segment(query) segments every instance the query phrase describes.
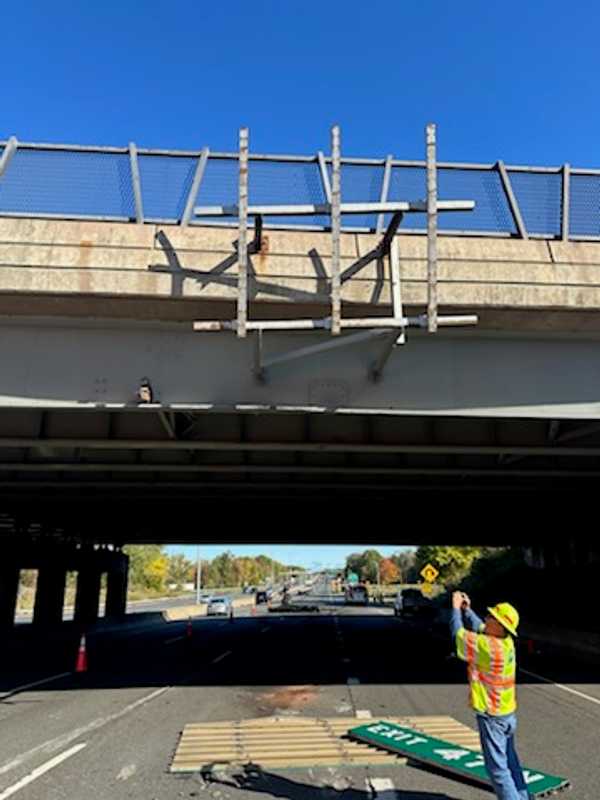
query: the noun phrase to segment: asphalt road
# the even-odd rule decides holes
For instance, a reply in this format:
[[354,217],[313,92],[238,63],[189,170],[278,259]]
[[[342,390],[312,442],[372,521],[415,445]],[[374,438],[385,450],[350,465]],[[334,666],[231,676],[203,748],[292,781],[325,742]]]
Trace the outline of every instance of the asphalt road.
[[[211,800],[258,800],[262,797],[280,797],[292,800],[366,800],[374,796],[366,787],[373,778],[390,780],[384,800],[475,800],[492,796],[484,790],[411,766],[282,770],[266,774],[251,787],[238,788],[233,767],[208,784],[198,775],[173,775],[167,771],[184,724],[279,715],[319,717],[351,716],[360,710],[378,717],[402,715],[449,715],[473,728],[463,666],[451,657],[448,639],[441,632],[428,630],[415,623],[395,619],[388,608],[346,608],[323,596],[316,598],[298,598],[298,602],[320,602],[321,614],[279,615],[259,606],[256,615],[240,611],[234,621],[205,617],[194,621],[191,639],[186,636],[186,622],[166,623],[154,616],[88,634],[89,672],[73,675],[78,633],[71,624],[43,638],[29,626],[21,626],[4,644],[0,675],[0,799],[47,800],[91,798],[95,800],[174,800],[187,797]],[[596,665],[585,665],[549,653],[522,657],[519,692],[519,750],[526,765],[571,778],[574,800],[597,800],[600,775],[597,737],[600,724],[600,671]],[[19,687],[45,679],[51,680],[25,688]]]

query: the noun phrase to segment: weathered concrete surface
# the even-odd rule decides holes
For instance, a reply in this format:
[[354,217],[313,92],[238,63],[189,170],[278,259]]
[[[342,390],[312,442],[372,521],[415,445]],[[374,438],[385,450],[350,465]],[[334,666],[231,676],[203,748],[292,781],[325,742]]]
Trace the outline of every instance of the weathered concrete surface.
[[[181,319],[230,317],[237,285],[236,229],[207,228],[23,219],[1,219],[0,224],[0,314],[48,313],[81,315],[84,304],[110,297],[108,303],[97,303],[87,312],[99,316],[144,316],[139,301],[156,303],[153,319]],[[482,312],[484,326],[498,312],[491,327],[514,327],[516,314],[533,329],[580,329],[582,324],[563,312],[592,313],[600,308],[600,244],[527,241],[511,239],[442,236],[439,240],[438,294],[440,305],[446,309]],[[251,253],[250,299],[271,310],[271,316],[283,313],[306,316],[327,309],[331,245],[329,233],[265,231],[260,252]],[[364,314],[367,307],[384,314],[390,301],[388,259],[362,264],[379,240],[375,235],[347,234],[342,236],[342,271],[348,271],[342,293],[348,314]],[[407,308],[420,308],[426,303],[426,240],[424,236],[407,235],[399,237],[403,301]],[[39,305],[45,297],[45,311]]]

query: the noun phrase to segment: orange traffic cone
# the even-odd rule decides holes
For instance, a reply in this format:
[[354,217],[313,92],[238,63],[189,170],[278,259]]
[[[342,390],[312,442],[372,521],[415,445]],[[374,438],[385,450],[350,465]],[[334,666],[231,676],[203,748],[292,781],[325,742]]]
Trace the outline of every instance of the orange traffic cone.
[[82,673],[87,672],[88,668],[87,652],[86,647],[86,639],[85,634],[82,634],[78,651],[75,670],[76,673]]
[[527,646],[528,654],[532,656],[535,652],[534,643],[532,639],[528,639],[527,642]]
[[254,604],[251,608],[251,615],[254,616],[256,615],[256,607]]
[[186,630],[186,634],[187,638],[191,638],[193,633],[192,626],[192,622],[191,615],[188,619]]

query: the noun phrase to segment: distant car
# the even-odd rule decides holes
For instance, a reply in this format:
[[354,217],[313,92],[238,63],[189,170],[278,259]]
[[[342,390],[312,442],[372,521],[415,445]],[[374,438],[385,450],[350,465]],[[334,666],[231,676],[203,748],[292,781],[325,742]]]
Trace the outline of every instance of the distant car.
[[207,603],[211,601],[212,597],[212,595],[208,594],[200,594],[199,598],[199,602],[202,603]]
[[227,597],[214,597],[209,600],[207,611],[207,616],[216,615],[229,615],[232,607],[231,600]]
[[256,592],[255,598],[255,602],[258,606],[258,604],[267,603],[271,600],[272,596],[272,592],[269,590],[260,590]]

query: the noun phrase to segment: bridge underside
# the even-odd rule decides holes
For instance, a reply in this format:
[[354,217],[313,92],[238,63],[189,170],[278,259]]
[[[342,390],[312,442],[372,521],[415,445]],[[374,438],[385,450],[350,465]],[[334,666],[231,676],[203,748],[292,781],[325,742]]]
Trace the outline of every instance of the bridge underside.
[[[38,537],[120,544],[138,542],[341,542],[410,544],[424,542],[499,544],[545,542],[549,529],[537,523],[569,513],[570,499],[593,501],[599,473],[600,425],[576,420],[473,418],[359,413],[234,411],[228,413],[179,411],[143,406],[126,410],[77,410],[2,409],[0,415],[0,534],[27,540]],[[571,528],[570,536],[586,535]]]

